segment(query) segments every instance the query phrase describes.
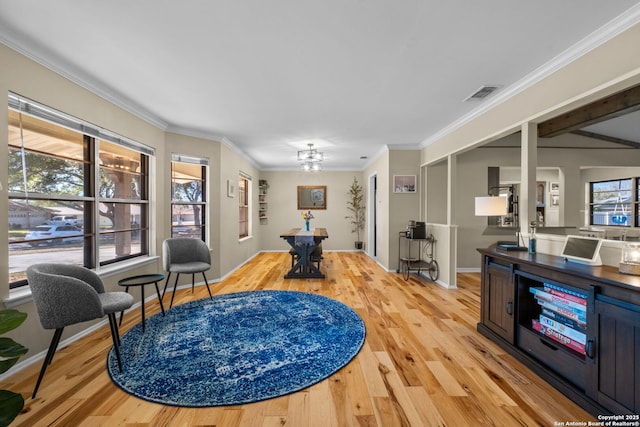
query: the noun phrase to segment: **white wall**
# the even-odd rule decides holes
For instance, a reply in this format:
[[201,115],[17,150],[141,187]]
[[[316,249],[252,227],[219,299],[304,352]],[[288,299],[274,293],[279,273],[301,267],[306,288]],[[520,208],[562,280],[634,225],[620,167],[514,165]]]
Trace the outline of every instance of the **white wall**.
[[[421,190],[419,158],[418,152],[414,150],[393,150],[389,152],[389,167],[388,188],[390,192],[388,196],[389,206],[388,235],[388,241],[389,247],[388,252],[389,256],[388,263],[384,265],[390,270],[396,271],[398,267],[399,251],[399,232],[406,230],[409,220],[425,221],[420,216],[420,198]],[[393,193],[393,175],[415,175],[418,187],[415,193]]]
[[[219,225],[219,232],[213,239],[219,239],[218,256],[222,276],[243,264],[247,260],[259,252],[261,245],[261,233],[258,215],[258,189],[260,174],[257,168],[245,158],[241,156],[227,145],[221,144],[221,160],[217,171],[219,175],[219,196],[212,199],[212,204],[218,204],[214,209],[219,210],[219,217],[212,220]],[[250,231],[250,237],[238,240],[239,228],[239,203],[236,190],[236,197],[227,197],[227,180],[231,180],[237,188],[240,171],[251,178],[252,222],[252,227]]]
[[[157,128],[30,60],[5,46],[0,44],[0,92],[5,96],[10,91],[21,95],[154,148],[157,153],[152,165],[151,188],[151,227],[160,231],[153,235],[150,251],[152,255],[158,254],[162,240],[170,229],[170,215],[164,202],[170,193],[168,182],[170,169],[166,167],[165,134],[161,129]],[[15,308],[28,314],[27,320],[17,330],[7,334],[30,349],[28,355],[33,355],[48,347],[52,332],[44,330],[41,326],[33,303],[29,301]],[[127,270],[112,268],[104,278],[105,286],[108,290],[120,290],[116,281],[126,276],[161,271],[161,266],[157,259],[151,259],[150,263]],[[5,107],[0,114],[0,130],[0,145],[7,146],[8,133],[7,98],[5,98]],[[8,245],[0,245],[0,259],[6,260],[0,264],[0,277],[8,278]],[[0,156],[0,182],[6,183],[8,178],[8,169],[7,156]],[[82,324],[66,328],[63,339],[86,328],[94,322],[86,322]],[[8,201],[6,184],[0,193],[0,212],[8,212]],[[0,221],[0,235],[8,236],[8,221]],[[5,299],[10,295],[6,281],[4,286],[0,286],[0,298]],[[133,293],[138,300],[140,296]]]
[[[292,228],[299,228],[304,226],[304,221],[301,217],[301,210],[297,209],[297,186],[321,185],[327,187],[326,200],[326,210],[311,210],[314,217],[311,221],[310,227],[325,227],[330,237],[323,241],[323,250],[355,250],[356,233],[352,233],[352,226],[349,220],[344,217],[350,214],[346,204],[349,197],[349,189],[355,176],[362,187],[366,196],[366,184],[361,171],[323,171],[315,172],[293,171],[262,171],[259,179],[267,179],[269,187],[267,191],[268,213],[268,220],[257,223],[255,231],[261,236],[261,250],[270,250],[289,251],[290,245],[279,236]],[[365,230],[361,231],[360,239],[366,243],[367,235],[365,222]]]
[[[365,194],[369,194],[369,187],[368,178],[375,174],[377,177],[377,192],[378,196],[377,205],[377,248],[376,261],[381,265],[388,269],[390,268],[389,264],[392,257],[390,254],[390,200],[391,182],[392,178],[389,171],[390,152],[386,149],[368,166],[364,172],[363,176],[367,178]],[[365,228],[369,228],[368,224]]]

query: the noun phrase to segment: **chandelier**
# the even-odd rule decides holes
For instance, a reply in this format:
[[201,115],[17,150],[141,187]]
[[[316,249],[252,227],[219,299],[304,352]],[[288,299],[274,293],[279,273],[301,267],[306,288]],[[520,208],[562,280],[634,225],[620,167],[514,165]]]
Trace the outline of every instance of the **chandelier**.
[[301,166],[304,171],[319,171],[322,169],[320,163],[323,159],[323,153],[318,151],[314,148],[312,143],[307,144],[309,148],[306,150],[302,150],[298,151],[298,161],[303,162]]

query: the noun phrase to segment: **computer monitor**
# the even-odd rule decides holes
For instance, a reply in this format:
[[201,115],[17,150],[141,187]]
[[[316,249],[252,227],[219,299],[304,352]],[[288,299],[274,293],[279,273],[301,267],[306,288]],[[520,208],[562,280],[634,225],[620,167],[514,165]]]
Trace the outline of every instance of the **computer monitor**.
[[566,239],[561,255],[565,260],[595,266],[602,265],[602,261],[599,253],[602,242],[602,239],[583,236],[569,235]]

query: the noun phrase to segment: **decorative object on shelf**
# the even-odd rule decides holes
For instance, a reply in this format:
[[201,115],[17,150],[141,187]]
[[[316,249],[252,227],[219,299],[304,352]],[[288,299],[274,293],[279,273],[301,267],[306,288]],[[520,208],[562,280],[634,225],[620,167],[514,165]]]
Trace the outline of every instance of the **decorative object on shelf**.
[[267,224],[268,216],[267,190],[269,186],[267,179],[259,179],[259,214],[260,224]]
[[535,234],[537,222],[535,221],[531,221],[530,225],[529,234],[529,248],[528,252],[531,254],[535,254],[536,252],[536,236]]
[[364,230],[365,218],[365,206],[363,202],[364,196],[363,187],[358,182],[356,176],[354,179],[349,189],[349,197],[347,201],[347,208],[352,214],[345,216],[346,219],[350,219],[353,227],[352,234],[354,231],[357,235],[357,239],[355,242],[355,248],[361,250],[363,247],[363,243],[360,239],[360,231]]
[[413,220],[409,220],[408,225],[406,231],[406,237],[410,239],[426,239],[426,223],[424,222]]
[[310,147],[306,150],[302,150],[298,151],[298,161],[303,162],[301,166],[304,171],[318,171],[322,170],[321,163],[323,160],[323,153],[319,152],[313,148],[313,143],[306,144]]
[[416,175],[393,175],[393,193],[416,193]]
[[611,219],[613,223],[617,225],[621,225],[626,224],[628,218],[627,217],[624,211],[624,203],[623,205],[622,197],[620,193],[618,193],[617,199],[614,207],[614,211]]
[[[505,196],[480,196],[475,198],[475,216],[505,216],[508,212],[508,198]],[[524,251],[529,249],[523,245],[520,246],[521,237],[518,229],[516,232],[516,242],[506,241],[497,241],[497,248],[503,250]]]
[[313,214],[309,211],[306,213],[302,212],[302,218],[304,219],[305,223],[305,227],[306,231],[310,231],[310,220],[314,218]]
[[621,261],[619,265],[619,272],[626,274],[640,275],[640,242],[626,242],[622,248],[622,252]]

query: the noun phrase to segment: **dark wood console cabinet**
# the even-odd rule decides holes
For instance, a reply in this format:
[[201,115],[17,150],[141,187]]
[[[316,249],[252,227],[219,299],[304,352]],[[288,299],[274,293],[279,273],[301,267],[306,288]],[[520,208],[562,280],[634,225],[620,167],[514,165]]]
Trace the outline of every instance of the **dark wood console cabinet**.
[[605,266],[593,267],[568,261],[558,256],[501,251],[491,247],[477,250],[482,254],[481,317],[477,328],[480,333],[492,340],[567,396],[595,416],[602,414],[640,414],[640,276],[619,274],[617,267]]

